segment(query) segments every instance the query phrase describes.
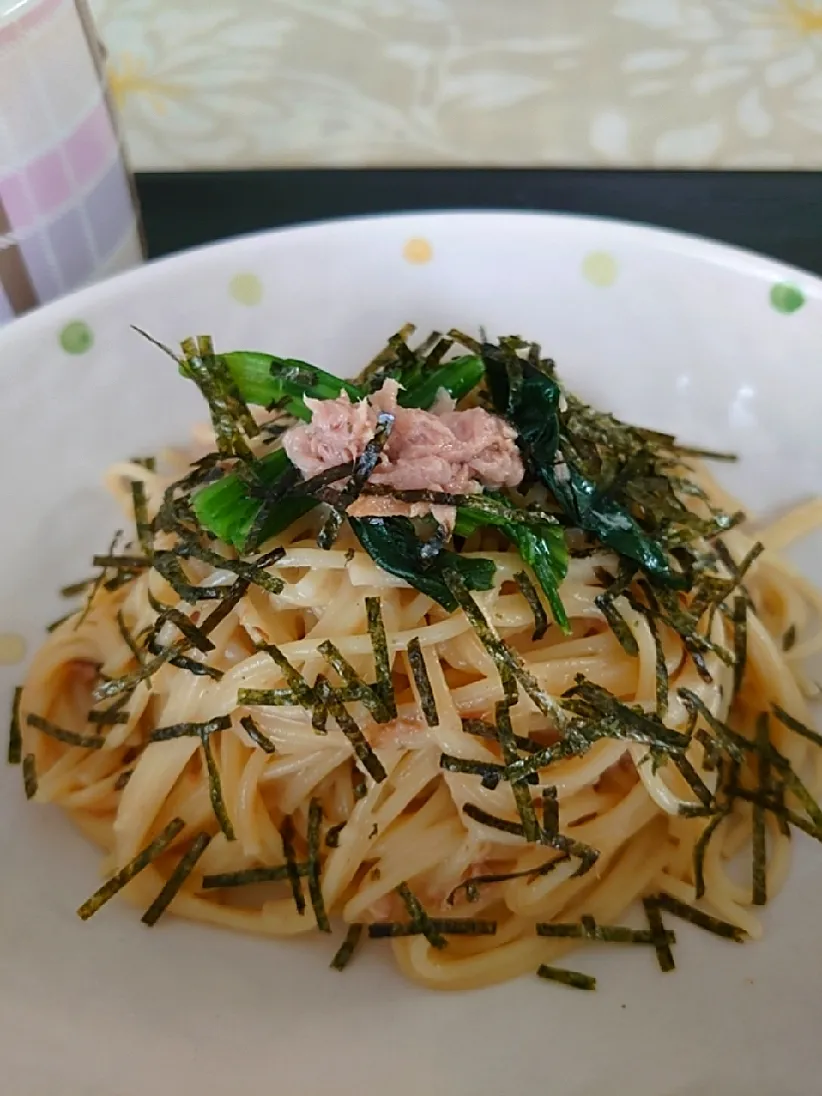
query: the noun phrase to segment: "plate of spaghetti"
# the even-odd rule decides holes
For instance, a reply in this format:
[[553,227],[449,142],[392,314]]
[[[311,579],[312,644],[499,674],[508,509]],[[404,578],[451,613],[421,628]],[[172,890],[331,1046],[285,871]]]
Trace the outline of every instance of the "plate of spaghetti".
[[341,222],[252,237],[170,259],[59,302],[0,335],[5,382],[2,675],[11,720],[2,800],[4,881],[0,1045],[12,1092],[119,1093],[249,1091],[266,1082],[286,1091],[511,1092],[544,1076],[570,1096],[603,1091],[692,1096],[707,1091],[805,1095],[815,1087],[807,1052],[822,966],[814,934],[822,888],[822,737],[814,722],[822,646],[821,500],[820,286],[812,277],[738,251],[636,226],[549,216],[455,213]]

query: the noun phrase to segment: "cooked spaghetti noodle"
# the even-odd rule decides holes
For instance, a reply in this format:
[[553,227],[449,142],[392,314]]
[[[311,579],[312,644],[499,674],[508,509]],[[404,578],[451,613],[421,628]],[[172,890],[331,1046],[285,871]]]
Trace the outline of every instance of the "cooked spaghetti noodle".
[[[558,958],[596,924],[614,924],[638,898],[661,895],[704,909],[751,938],[762,932],[753,907],[780,890],[790,869],[790,826],[819,831],[814,796],[822,783],[822,750],[789,723],[809,723],[801,661],[822,647],[822,597],[773,552],[819,518],[809,509],[759,535],[766,548],[758,558],[744,524],[723,531],[718,556],[711,536],[690,542],[727,596],[705,607],[696,632],[678,631],[674,612],[651,613],[636,575],[606,604],[602,591],[620,563],[615,552],[590,538],[572,554],[559,592],[570,626],[551,624],[537,640],[533,597],[519,579],[524,561],[497,529],[485,526],[454,543],[461,557],[494,562],[491,588],[462,592],[480,613],[451,609],[377,564],[346,524],[330,548],[316,545],[327,511],[311,509],[252,552],[240,553],[217,540],[207,542],[228,564],[181,553],[189,600],[150,562],[181,543],[157,518],[186,469],[176,455],[160,471],[132,462],[115,466],[108,479],[128,513],[137,499],[138,532],[119,562],[108,559],[86,603],[53,631],[33,660],[19,703],[19,725],[37,802],[58,802],[85,833],[106,850],[108,874],[124,868],[176,818],[184,823],[126,888],[127,899],[146,908],[165,893],[150,922],[162,912],[255,933],[289,937],[335,921],[384,927],[404,974],[435,989],[471,988],[503,981]],[[752,838],[762,854],[747,880],[728,866]],[[493,653],[495,637],[512,656],[519,693]],[[558,749],[593,720],[598,730],[578,749]],[[690,475],[711,500],[719,495],[699,464]],[[648,740],[649,725],[630,723],[642,711],[658,730],[659,742]],[[549,925],[588,925],[553,937]],[[544,488],[533,488],[526,502],[544,501]],[[700,594],[678,594],[683,611]],[[725,740],[725,727],[751,748]],[[527,771],[517,782],[505,767]]]

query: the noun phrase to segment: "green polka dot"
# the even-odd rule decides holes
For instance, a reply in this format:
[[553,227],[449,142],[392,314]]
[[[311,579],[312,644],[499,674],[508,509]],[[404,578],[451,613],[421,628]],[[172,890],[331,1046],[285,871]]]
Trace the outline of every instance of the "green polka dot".
[[68,354],[77,355],[87,352],[93,344],[94,336],[90,327],[84,321],[76,320],[67,324],[60,333],[59,340],[62,347]]
[[618,266],[615,257],[606,251],[595,251],[586,255],[582,264],[582,272],[585,279],[594,286],[605,288],[614,284],[618,275]]
[[770,303],[775,310],[784,314],[792,314],[801,308],[805,302],[805,297],[801,290],[793,284],[782,282],[772,285],[770,292]]
[[257,275],[250,273],[239,273],[231,279],[229,286],[230,295],[238,302],[247,306],[255,306],[261,302],[263,295],[263,288],[261,280]]

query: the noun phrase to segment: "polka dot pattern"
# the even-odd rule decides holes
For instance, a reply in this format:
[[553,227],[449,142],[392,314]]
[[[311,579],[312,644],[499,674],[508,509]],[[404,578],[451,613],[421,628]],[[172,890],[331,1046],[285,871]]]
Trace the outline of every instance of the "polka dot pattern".
[[785,282],[773,284],[770,291],[770,303],[777,312],[788,315],[798,311],[805,303],[804,293],[795,285]]
[[249,272],[242,272],[235,275],[229,283],[229,293],[233,299],[244,306],[251,307],[258,305],[263,299],[263,284],[258,276]]
[[618,276],[618,264],[613,255],[604,251],[595,251],[587,254],[583,260],[582,267],[583,277],[591,284],[600,288],[607,288],[614,284]]
[[431,261],[433,257],[433,248],[429,241],[420,237],[415,237],[407,240],[403,248],[403,258],[409,263],[415,265],[422,265]]
[[26,644],[23,636],[16,633],[0,633],[0,665],[15,665],[22,662],[26,653]]
[[85,353],[93,346],[94,338],[92,330],[86,322],[80,320],[76,320],[67,324],[60,333],[59,338],[60,344],[64,351],[73,355],[80,355]]

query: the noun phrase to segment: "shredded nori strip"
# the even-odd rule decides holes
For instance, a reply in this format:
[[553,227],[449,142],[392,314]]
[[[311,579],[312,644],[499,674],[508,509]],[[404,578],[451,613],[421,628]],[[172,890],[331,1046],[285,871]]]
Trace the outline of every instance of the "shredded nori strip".
[[49,635],[58,629],[61,626],[78,614],[79,610],[75,609],[46,625],[46,631]]
[[704,860],[708,845],[714,834],[724,819],[728,817],[731,808],[731,804],[726,804],[713,816],[702,832],[694,845],[693,854],[693,871],[696,896],[698,899],[703,897],[705,893],[704,866]]
[[133,770],[125,770],[119,774],[115,782],[114,787],[114,791],[122,791],[127,785],[133,773]]
[[537,590],[527,573],[524,570],[516,573],[513,577],[530,608],[534,616],[534,630],[531,637],[534,642],[541,640],[545,635],[549,626],[549,617],[542,603]]
[[316,702],[311,710],[311,716],[312,728],[316,734],[327,735],[327,723],[329,712],[327,701],[323,696],[323,690],[327,683],[327,678],[320,674],[315,680],[314,693],[317,698]]
[[[581,939],[606,943],[621,943],[651,945],[656,945],[657,938],[651,930],[645,929],[636,930],[623,926],[599,925],[592,916],[583,916],[579,922],[559,922],[537,923],[535,927],[537,935],[541,937],[571,939]],[[668,929],[664,934],[668,945],[676,943],[676,935]]]
[[520,822],[513,822],[506,819],[499,818],[470,802],[466,802],[462,808],[463,813],[474,821],[491,828],[520,837],[525,837],[523,826]]
[[166,345],[158,340],[143,329],[131,323],[130,328],[147,341],[162,351],[165,355],[169,357],[179,366],[180,361],[176,354]]
[[[151,567],[151,560],[144,556],[129,554],[97,554],[92,557],[92,566],[116,570],[122,572],[137,572]],[[74,585],[85,587],[93,580],[86,580],[81,584]],[[67,586],[63,591],[71,589]]]
[[229,571],[247,583],[256,585],[268,593],[277,594],[281,592],[284,586],[283,580],[278,576],[269,574],[264,568],[277,561],[285,555],[285,551],[281,546],[273,549],[253,561],[229,559],[191,539],[184,539],[174,549],[181,558],[193,558],[211,565],[218,569]]
[[130,695],[140,682],[149,679],[156,670],[169,661],[174,651],[180,648],[169,647],[164,649],[158,655],[135,671],[117,678],[100,682],[93,691],[92,698],[95,703],[123,695]]
[[331,968],[338,971],[343,971],[349,964],[360,942],[364,928],[363,924],[355,923],[349,926],[344,941],[334,956],[330,964]]
[[447,903],[453,906],[457,892],[465,888],[469,901],[475,901],[479,896],[479,886],[507,882],[521,878],[530,878],[534,880],[550,873],[560,864],[568,862],[570,857],[567,853],[563,853],[553,860],[545,863],[535,868],[524,869],[509,873],[481,874],[473,876],[457,885],[448,896]]
[[11,710],[7,756],[8,764],[20,764],[22,756],[22,735],[20,721],[20,705],[23,689],[19,686],[14,689]]
[[224,801],[219,770],[212,751],[208,734],[200,735],[201,746],[205,760],[208,776],[209,796],[214,814],[223,833],[228,841],[236,841],[236,835]]
[[638,656],[639,650],[638,643],[625,619],[615,605],[614,598],[610,593],[606,592],[597,596],[595,600],[595,604],[604,618],[613,634],[626,654],[632,657]]
[[[757,791],[736,786],[731,790],[734,797],[753,804],[761,804],[765,810],[771,812],[780,821],[801,830],[816,840],[822,842],[822,827],[810,822],[794,811],[785,806],[783,797],[784,789],[780,789],[780,793],[770,798],[765,799]],[[781,826],[782,832],[785,832],[784,826]]]
[[683,777],[705,807],[711,808],[714,803],[714,796],[685,755],[681,753],[674,758],[676,766]]
[[[101,567],[100,571],[91,584],[82,610],[79,614],[74,627],[75,632],[83,624],[89,613],[96,597],[106,577],[106,567]],[[111,541],[109,551],[109,555],[113,554],[122,533],[117,531]],[[57,627],[62,621],[56,621],[49,628],[49,632]],[[75,614],[67,614],[63,621]]]
[[365,601],[368,627],[374,655],[376,686],[389,712],[391,719],[396,718],[397,713],[396,702],[391,671],[391,660],[389,655],[380,599],[376,597],[366,597]]
[[407,656],[417,690],[419,694],[421,708],[427,724],[430,727],[437,726],[439,722],[438,712],[419,637],[413,637],[408,643]]
[[[306,681],[302,674],[293,667],[286,657],[275,644],[260,644],[257,649],[269,655],[281,671],[288,685],[301,705],[308,708],[312,707],[317,701],[316,691]],[[239,697],[243,697],[248,691],[240,690]],[[246,703],[243,699],[238,699],[238,703]]]
[[249,581],[243,579],[239,579],[227,588],[229,592],[201,623],[200,629],[203,634],[210,635],[230,614],[237,606],[248,591]]
[[[694,739],[702,745],[703,749],[703,765],[706,771],[712,772],[718,770],[722,755],[720,744],[711,736],[705,728],[699,728],[693,735]],[[691,719],[695,721],[698,717],[698,713],[691,713]]]
[[321,885],[320,832],[323,814],[320,799],[312,798],[309,805],[307,834],[309,871],[308,876],[308,886],[310,898],[319,930],[327,933],[331,933],[331,927],[326,913]]
[[287,496],[291,498],[318,498],[325,488],[351,476],[355,468],[355,461],[348,461],[327,468],[307,479],[302,479],[298,470],[293,467],[287,467],[285,472],[271,485],[262,485],[259,490],[252,491],[253,496],[262,498],[269,502],[280,502]]
[[341,832],[348,823],[344,821],[331,826],[327,831],[325,837],[325,843],[328,848],[338,848]]
[[811,742],[822,749],[822,736],[794,717],[777,704],[772,704],[771,708],[775,717],[788,728]]
[[203,890],[229,888],[266,883],[282,882],[290,879],[294,871],[298,877],[310,875],[310,864],[306,862],[290,865],[266,866],[244,869],[237,871],[207,875],[203,877],[202,886]]
[[[297,470],[287,465],[273,486],[261,485],[260,493],[253,496],[261,499],[260,504],[243,538],[241,525],[239,530],[233,530],[233,535],[223,537],[248,552],[257,550],[266,538],[287,527],[294,520],[311,511],[315,505],[313,499],[299,500],[292,500],[288,503],[284,503],[281,496],[293,486],[298,476]],[[286,519],[272,522],[273,513],[277,510],[284,514]],[[283,450],[275,450],[274,456]],[[255,467],[249,464],[249,472]]]
[[25,755],[22,761],[22,771],[25,795],[28,800],[32,799],[36,795],[38,787],[38,781],[34,754],[30,753]]
[[334,643],[329,640],[325,640],[319,646],[318,651],[339,675],[352,695],[352,699],[359,700],[369,711],[377,723],[384,724],[389,722],[392,717],[388,708],[384,701],[380,691],[376,691],[369,686],[365,682],[339,650]]
[[699,620],[688,610],[682,608],[676,592],[656,586],[652,587],[645,579],[640,579],[638,584],[648,600],[648,611],[676,632],[681,638],[695,667],[702,678],[707,681],[711,680],[705,661],[705,653],[712,653],[727,666],[734,666],[734,655],[724,647],[712,641],[706,636],[697,631]]
[[[479,719],[463,718],[462,723],[462,728],[465,733],[478,737],[499,742],[498,729],[491,724]],[[535,754],[543,750],[542,746],[530,739],[519,735],[514,735],[514,742],[518,750],[526,753]]]
[[643,898],[643,906],[648,921],[653,944],[655,948],[657,960],[661,971],[665,973],[675,969],[675,964],[658,904],[651,898]]
[[168,664],[191,673],[196,676],[207,676],[214,680],[220,680],[224,675],[222,671],[203,662],[200,662],[182,655],[169,656],[166,660]]
[[290,884],[293,898],[299,916],[305,915],[306,905],[301,883],[301,875],[308,873],[309,864],[305,863],[306,872],[304,873],[296,860],[294,846],[294,825],[292,816],[288,815],[283,821],[280,833],[286,865],[286,876]]
[[596,978],[583,973],[541,964],[537,971],[537,975],[541,978],[559,983],[580,990],[592,991],[596,989]]
[[599,720],[599,731],[606,736],[640,743],[672,753],[682,753],[690,744],[688,736],[667,727],[656,717],[621,702],[604,688],[578,675],[575,684],[565,695],[570,701],[565,705],[585,719]]
[[319,697],[326,705],[341,731],[348,739],[358,759],[364,768],[377,783],[385,781],[387,774],[381,762],[367,741],[363,733],[342,703],[335,691],[324,681],[319,681],[316,687]]
[[130,484],[134,513],[135,527],[139,543],[145,557],[150,560],[153,555],[153,545],[154,541],[152,529],[147,514],[147,503],[144,484],[142,480],[132,480]]
[[353,763],[351,775],[352,781],[352,789],[355,801],[363,799],[368,793],[367,783],[364,776],[355,763]]
[[[524,779],[510,782],[526,840],[533,844],[548,835],[541,834],[528,784]],[[509,706],[505,701],[496,704],[495,713],[498,733],[504,761],[506,766],[511,765],[518,757],[515,746]]]
[[[59,592],[61,597],[68,599],[77,596],[85,591],[94,580],[92,579],[86,579],[66,585],[62,587]],[[101,566],[101,564],[95,561],[100,557],[94,557],[93,566]]]
[[473,523],[482,517],[488,518],[481,524],[502,525],[513,523],[536,529],[546,525],[558,527],[558,515],[531,507],[525,508],[508,503],[503,496],[495,494],[461,494],[422,489],[399,489],[393,486],[368,484],[362,494],[372,497],[380,497],[413,504],[423,502],[434,505],[464,508],[473,512],[464,515],[464,519]]
[[752,744],[731,730],[728,726],[717,719],[697,694],[686,688],[679,688],[678,693],[689,712],[697,712],[705,721],[714,733],[725,751],[734,762],[741,762],[746,750],[752,748]]
[[190,848],[183,856],[175,867],[162,889],[141,918],[142,922],[152,928],[167,909],[190,874],[210,842],[211,838],[207,832],[200,832],[195,838]]
[[438,949],[444,949],[447,945],[445,938],[434,926],[432,921],[417,898],[411,891],[406,882],[402,882],[396,889],[406,908],[412,923],[420,929],[421,934],[425,936],[431,946]]
[[459,606],[464,612],[481,642],[494,661],[503,679],[503,684],[513,676],[542,714],[557,722],[562,722],[562,711],[527,669],[516,652],[496,636],[480,607],[468,591],[460,575],[455,571],[446,570],[443,576],[445,583]]
[[[765,812],[761,803],[754,803],[752,818],[752,904],[761,906],[767,904],[767,854],[765,820]],[[770,737],[769,718],[767,713],[760,713],[756,725],[756,738],[758,750],[757,762],[758,774],[758,789],[761,796],[767,797],[771,789],[770,754]]]
[[655,712],[658,719],[664,720],[668,710],[669,696],[669,678],[664,649],[658,625],[653,613],[643,606],[634,606],[640,610],[645,618],[655,646]]
[[128,712],[123,711],[130,699],[130,695],[121,695],[105,708],[100,710],[91,709],[87,714],[87,719],[89,723],[103,726],[128,723],[130,717]]
[[[497,787],[505,771],[504,766],[498,763],[459,758],[442,752],[440,759],[440,768],[449,772],[480,776],[482,780],[482,785],[491,790]],[[538,781],[537,774],[534,774],[533,784]]]
[[[548,845],[569,856],[580,858],[580,865],[573,877],[579,877],[587,873],[595,864],[599,856],[599,851],[581,842],[576,841],[560,834],[552,835],[542,833],[543,844]],[[470,802],[466,802],[462,808],[463,813],[474,821],[495,829],[520,837],[525,837],[523,824],[499,818]]]
[[208,404],[219,453],[225,457],[235,456],[249,461],[253,457],[242,434],[252,437],[259,433],[259,429],[239,391],[224,357],[215,355],[211,338],[201,335],[196,341],[190,337],[181,342],[184,360],[179,362],[180,372],[197,385]]
[[276,745],[262,733],[252,716],[246,715],[240,719],[240,724],[254,743],[267,753],[272,754],[276,752]]
[[734,668],[733,695],[736,696],[740,691],[745,672],[747,661],[747,626],[748,598],[742,594],[735,598],[733,605],[733,612],[732,616],[734,639]]
[[101,710],[90,710],[87,714],[86,718],[89,723],[100,726],[126,725],[129,721],[130,717],[129,713],[110,706],[109,708]]
[[183,722],[166,726],[153,731],[149,737],[149,742],[157,742],[185,736],[192,736],[204,739],[214,733],[230,729],[232,721],[230,715],[223,715],[204,722]]
[[[126,624],[124,614],[122,609],[118,609],[116,616],[116,621],[119,633],[138,665],[138,666],[143,667],[146,661],[144,650],[140,648],[134,636],[131,632]],[[151,600],[151,595],[149,591],[149,597]]]
[[[170,585],[182,601],[192,605],[204,600],[221,600],[233,597],[240,580],[230,585],[214,585],[210,586],[194,584],[189,581],[183,569],[178,555],[175,550],[164,550],[154,553],[154,567]],[[247,589],[247,580],[242,580]]]
[[132,860],[116,873],[85,902],[77,910],[78,916],[86,921],[152,862],[168,848],[185,826],[184,820],[176,816],[153,841],[139,852]]
[[[768,753],[771,766],[782,774],[785,785],[795,794],[813,822],[813,827],[798,820],[795,824],[809,832],[813,836],[818,837],[822,831],[822,809],[800,778],[794,771],[787,758],[771,744]],[[717,719],[698,696],[687,688],[679,688],[678,693],[689,710],[697,709],[714,731],[733,761],[740,762],[746,752],[759,753],[758,744],[745,738]],[[742,795],[742,789],[737,789],[736,794]],[[785,812],[787,817],[794,812]]]
[[395,422],[395,415],[388,412],[380,412],[377,417],[375,432],[356,461],[353,473],[334,504],[326,521],[317,538],[318,545],[325,550],[331,548],[335,540],[347,509],[359,496],[368,479],[374,470],[389,439]]
[[239,689],[237,696],[237,704],[245,706],[306,706],[290,689],[276,688],[274,689]]
[[[429,931],[445,936],[449,935],[470,936],[484,936],[495,935],[497,930],[497,921],[489,920],[462,918],[428,918]],[[394,938],[424,935],[432,941],[419,921],[412,921],[406,923],[396,922],[377,922],[368,926],[369,936],[373,938]]]
[[[269,689],[241,689],[238,693],[238,702],[248,706],[295,706],[306,707],[288,687]],[[346,703],[358,699],[356,691],[343,687],[335,690],[339,700]],[[314,703],[314,712],[324,707],[323,699],[319,698]],[[318,675],[314,687],[316,694],[318,682],[327,682],[326,675]],[[322,718],[323,727],[327,716],[326,712]]]
[[747,933],[742,929],[728,922],[714,917],[666,893],[660,893],[649,900],[654,904],[657,909],[663,910],[711,933],[734,942],[743,943],[747,938]]
[[542,792],[542,800],[543,816],[542,827],[546,836],[552,839],[559,833],[559,808],[557,790],[556,786],[551,787],[545,787]]
[[64,729],[36,714],[28,713],[26,721],[28,725],[57,740],[69,745],[89,749],[101,749],[105,744],[105,737],[98,735],[85,735],[72,731]]
[[[147,594],[150,605],[159,615],[155,625],[157,631],[167,621],[171,622],[186,639],[191,646],[206,654],[214,650],[214,644],[188,616],[174,606],[167,605],[155,598],[149,589]],[[135,656],[140,660],[135,651]]]
[[[93,697],[96,701],[132,692],[141,681],[149,679],[163,664],[168,663],[201,675],[206,675],[217,678],[222,677],[222,672],[218,670],[182,657],[182,653],[187,647],[186,641],[182,640],[161,650],[154,658],[136,671],[119,678],[99,684],[94,690]],[[238,579],[229,589],[229,593],[207,616],[200,627],[202,634],[209,635],[233,610],[248,590],[248,582]]]
[[783,652],[789,652],[795,646],[797,638],[797,629],[795,624],[791,624],[784,633],[782,639],[782,648]]

